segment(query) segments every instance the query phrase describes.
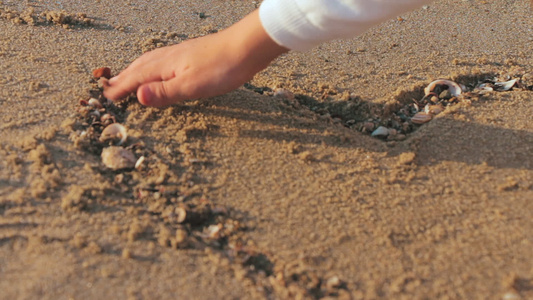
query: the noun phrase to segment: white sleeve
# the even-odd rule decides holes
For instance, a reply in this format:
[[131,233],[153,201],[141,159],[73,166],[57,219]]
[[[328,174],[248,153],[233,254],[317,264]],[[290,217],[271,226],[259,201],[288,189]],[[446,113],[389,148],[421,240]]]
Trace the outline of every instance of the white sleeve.
[[305,51],[326,41],[357,36],[371,27],[400,14],[414,9],[433,0],[264,0],[260,6],[259,13],[262,25],[271,38],[279,44],[292,50]]

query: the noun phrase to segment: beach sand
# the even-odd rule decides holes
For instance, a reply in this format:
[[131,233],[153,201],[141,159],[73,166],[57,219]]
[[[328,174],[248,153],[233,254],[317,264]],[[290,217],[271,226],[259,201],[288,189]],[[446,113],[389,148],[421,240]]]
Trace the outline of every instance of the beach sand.
[[[285,54],[245,86],[225,95],[163,109],[145,108],[131,100],[109,108],[129,131],[126,146],[145,159],[138,169],[112,171],[101,163],[102,145],[83,136],[90,127],[79,103],[98,91],[91,70],[105,66],[117,73],[145,51],[222,30],[258,7],[259,1],[64,1],[0,1],[0,299],[273,299],[337,297],[343,299],[533,299],[533,91],[533,20],[528,0],[442,0],[389,21],[354,39],[330,42],[307,52]],[[421,126],[412,125],[403,137],[380,140],[361,128],[383,122],[399,109],[421,99],[424,87],[437,77],[451,79],[470,87],[487,78],[519,78],[523,87],[463,99]]]

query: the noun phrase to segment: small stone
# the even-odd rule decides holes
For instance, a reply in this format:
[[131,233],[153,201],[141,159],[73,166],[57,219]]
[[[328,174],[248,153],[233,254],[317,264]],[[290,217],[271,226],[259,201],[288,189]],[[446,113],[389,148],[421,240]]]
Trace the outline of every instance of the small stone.
[[439,98],[442,99],[451,99],[453,96],[449,90],[447,89],[443,91],[439,94]]
[[402,141],[406,139],[406,135],[402,134],[398,134],[395,136],[395,140],[400,141]]
[[294,100],[295,98],[294,94],[290,91],[285,89],[276,89],[274,93],[274,97],[278,97],[290,100]]
[[122,252],[122,256],[124,259],[128,259],[132,258],[132,255],[130,250],[126,248],[124,248]]
[[388,136],[389,134],[389,129],[383,126],[379,126],[377,129],[372,132],[371,136],[380,138],[384,138]]
[[375,124],[372,122],[366,122],[363,124],[363,128],[364,132],[372,132],[375,128]]

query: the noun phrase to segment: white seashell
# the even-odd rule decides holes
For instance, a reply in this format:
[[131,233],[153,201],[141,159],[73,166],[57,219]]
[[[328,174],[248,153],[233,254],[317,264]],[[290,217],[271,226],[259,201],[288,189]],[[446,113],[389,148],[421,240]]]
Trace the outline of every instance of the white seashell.
[[90,106],[98,109],[103,108],[103,107],[99,100],[95,99],[96,98],[92,98],[88,100],[88,105]]
[[93,115],[97,117],[98,118],[100,118],[100,112],[97,110],[95,110],[91,112],[90,115]]
[[134,168],[136,161],[135,155],[129,150],[120,147],[114,146],[103,149],[101,156],[103,164],[107,167],[114,170],[127,169]]
[[376,137],[387,137],[389,134],[389,129],[383,126],[379,126],[377,129],[372,132],[371,136]]
[[438,85],[446,85],[451,95],[455,97],[459,96],[462,92],[462,87],[458,84],[452,81],[444,79],[441,79],[431,82],[424,90],[426,96],[431,92],[433,92]]
[[494,83],[494,90],[501,91],[507,91],[509,90],[516,84],[517,80],[518,79],[514,79],[509,81],[503,82],[498,82]]
[[502,300],[519,300],[521,299],[520,295],[515,292],[508,292],[503,295]]
[[139,169],[142,165],[145,160],[145,156],[141,156],[136,162],[134,167],[136,168],[134,169]]
[[424,112],[420,112],[416,114],[411,118],[411,122],[415,124],[423,124],[428,122],[432,119],[432,115]]
[[206,229],[207,237],[213,239],[217,239],[219,238],[221,234],[220,230],[222,229],[220,225],[211,225]]
[[326,285],[327,289],[332,289],[340,287],[341,283],[342,283],[338,276],[333,276],[326,281]]
[[479,85],[475,88],[480,91],[478,92],[481,94],[488,93],[494,91],[494,90],[491,84],[483,83]]
[[116,145],[122,145],[127,139],[127,132],[126,128],[122,125],[118,123],[113,123],[106,127],[102,132],[100,137],[100,141],[102,142],[106,142],[110,141]]

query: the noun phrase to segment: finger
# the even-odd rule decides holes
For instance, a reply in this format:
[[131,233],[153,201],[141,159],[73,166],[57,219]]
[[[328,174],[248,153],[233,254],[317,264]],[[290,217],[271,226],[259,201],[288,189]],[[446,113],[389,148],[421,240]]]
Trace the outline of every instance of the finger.
[[186,100],[193,98],[194,95],[186,92],[185,91],[177,78],[174,78],[168,81],[159,81],[153,82],[146,84],[141,85],[138,89],[137,93],[137,97],[140,103],[147,106],[160,107],[171,105]]
[[168,70],[168,65],[164,60],[153,55],[148,56],[142,56],[131,64],[131,65],[118,75],[110,79],[109,83],[109,87],[104,90],[104,96],[109,99],[114,100],[118,100],[125,97],[136,90],[143,84],[155,81],[163,81],[173,77],[173,72]]

